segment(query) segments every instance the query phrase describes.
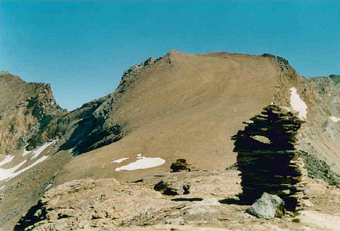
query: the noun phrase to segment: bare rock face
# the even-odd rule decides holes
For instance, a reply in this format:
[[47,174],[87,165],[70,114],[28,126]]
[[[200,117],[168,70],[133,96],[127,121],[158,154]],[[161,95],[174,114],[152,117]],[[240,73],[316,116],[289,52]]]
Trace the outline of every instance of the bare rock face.
[[[265,222],[244,212],[249,207],[239,203],[235,200],[237,193],[241,192],[240,177],[239,172],[234,170],[219,172],[196,171],[173,173],[168,172],[162,176],[156,175],[143,182],[127,184],[121,184],[114,179],[103,179],[99,180],[87,179],[71,181],[48,190],[37,204],[24,216],[16,226],[16,230],[51,231],[87,230],[96,231],[110,230],[125,231],[138,230],[149,231],[160,230],[164,231],[177,230],[195,231],[212,230],[303,230],[308,227],[312,230],[318,230],[323,229],[332,230],[328,224],[327,220],[321,220],[319,225],[315,225],[310,221],[303,223],[292,222],[294,215],[288,212],[279,219],[274,219]],[[326,184],[316,180],[310,180],[312,187],[309,196],[314,205],[313,210],[317,210],[320,217],[333,213],[339,213],[340,209],[336,201],[340,200],[340,188],[330,187]],[[187,195],[177,195],[169,197],[153,190],[153,186],[160,180],[167,182],[177,182],[182,184],[186,182],[191,185],[191,193]],[[280,217],[283,213],[281,202],[275,195],[269,195],[267,200],[261,202],[262,212]],[[339,223],[339,218],[334,215],[331,220],[334,227]],[[329,198],[333,199],[335,203],[329,203]],[[313,217],[304,217],[305,220]]]
[[313,88],[313,92],[316,97],[317,102],[325,108],[330,114],[330,116],[339,117],[340,117],[340,105],[339,107],[340,99],[340,75],[331,75],[328,77],[322,77],[310,78],[309,80]]
[[[95,181],[91,179],[73,181],[59,186],[48,191],[37,204],[29,210],[25,217],[22,218],[16,228],[24,230],[61,230],[86,229],[98,227],[114,229],[113,228],[119,226],[126,225],[132,222],[138,222],[138,216],[148,216],[152,213],[157,212],[161,207],[156,203],[152,203],[155,198],[159,198],[160,194],[151,189],[146,189],[131,185],[122,185],[117,181],[113,179],[105,179]],[[171,204],[171,201],[158,200],[159,204],[166,203]]]
[[301,131],[302,139],[300,139],[299,149],[304,151],[301,156],[304,160],[308,173],[308,177],[322,179],[334,185],[340,185],[340,163],[336,153],[340,150],[340,122],[336,119],[340,117],[340,92],[339,75],[331,75],[328,77],[305,78],[306,80],[303,91],[301,88],[301,94],[304,95],[305,100],[308,104],[308,112],[311,116],[307,119],[306,124]]
[[0,97],[1,101],[0,108],[0,153],[3,154],[10,153],[26,145],[29,140],[33,137],[51,121],[56,116],[62,113],[63,111],[57,104],[54,98],[51,88],[49,84],[35,83],[27,83],[18,77],[6,72],[0,72]]
[[220,175],[215,173],[193,171],[191,172],[182,172],[174,174],[169,172],[162,177],[162,182],[176,182],[180,185],[192,185],[193,196],[187,195],[174,195],[170,197],[154,190],[153,186],[160,180],[156,178],[151,178],[143,182],[123,184],[112,178],[96,180],[90,179],[74,180],[49,189],[38,202],[20,220],[16,226],[16,230],[63,231],[84,229],[89,230],[140,230],[145,226],[166,224],[177,225],[183,225],[191,221],[193,225],[203,219],[210,222],[209,226],[213,227],[214,223],[219,222],[219,215],[227,217],[235,211],[229,211],[232,207],[222,205],[219,201],[227,192],[231,195],[239,191],[239,184],[234,183],[239,180],[238,171],[224,172]]

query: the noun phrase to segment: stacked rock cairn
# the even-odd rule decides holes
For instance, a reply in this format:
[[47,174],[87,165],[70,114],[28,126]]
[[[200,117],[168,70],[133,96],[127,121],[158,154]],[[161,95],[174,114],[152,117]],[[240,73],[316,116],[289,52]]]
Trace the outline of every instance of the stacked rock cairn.
[[239,196],[240,200],[251,204],[265,192],[277,195],[284,200],[286,210],[295,211],[299,208],[299,203],[304,196],[305,184],[302,177],[306,175],[306,171],[303,167],[303,162],[300,157],[300,153],[296,148],[298,141],[298,132],[304,122],[294,114],[288,110],[275,105],[269,105],[260,114],[243,123],[248,124],[243,131],[240,131],[231,138],[236,141],[234,151],[238,153],[237,160],[238,168],[241,172],[242,181],[241,184],[243,191]]

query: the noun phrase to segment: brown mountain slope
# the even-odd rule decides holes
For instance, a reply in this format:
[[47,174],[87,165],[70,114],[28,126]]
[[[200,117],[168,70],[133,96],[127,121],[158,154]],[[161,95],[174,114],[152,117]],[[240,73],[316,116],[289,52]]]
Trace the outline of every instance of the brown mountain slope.
[[[101,127],[106,129],[116,124],[125,124],[125,134],[124,138],[112,144],[80,156],[69,163],[61,175],[60,182],[91,176],[96,178],[109,177],[114,177],[122,181],[169,169],[170,164],[177,158],[184,158],[199,169],[206,169],[210,170],[223,169],[235,162],[235,155],[230,137],[245,126],[241,123],[256,114],[265,106],[273,102],[279,105],[290,107],[291,101],[291,87],[297,88],[297,92],[308,106],[307,124],[303,130],[304,138],[300,140],[301,149],[317,158],[311,164],[311,176],[315,175],[314,163],[320,160],[326,161],[336,173],[340,174],[339,139],[339,123],[330,122],[328,110],[334,103],[326,107],[319,103],[315,88],[321,84],[313,85],[305,78],[297,74],[287,61],[281,58],[276,59],[270,55],[256,56],[222,53],[218,53],[199,55],[193,55],[172,51],[151,65],[145,66],[123,76],[122,84],[127,79],[127,83],[122,91],[121,85],[114,94],[120,94],[119,100],[115,100],[112,107],[112,101],[106,100],[97,110],[98,114],[104,108],[111,104],[111,110],[107,110],[105,121]],[[162,157],[166,162],[163,166],[142,170],[116,172],[116,168],[136,161],[137,153],[149,157]],[[130,158],[122,163],[110,163],[119,158]],[[324,169],[319,175],[326,174],[328,170]],[[337,102],[338,92],[332,100]],[[334,88],[336,93],[338,89]]]
[[[257,56],[243,55],[233,55],[226,53],[219,53],[204,55],[191,55],[173,51],[154,64],[142,70],[128,87],[116,109],[109,112],[107,121],[114,120],[128,125],[128,135],[119,141],[78,157],[69,163],[65,170],[65,180],[92,175],[99,177],[113,176],[121,180],[130,179],[153,172],[168,169],[173,160],[184,157],[190,163],[201,169],[223,169],[235,162],[235,155],[232,151],[233,145],[230,137],[243,127],[241,122],[246,120],[262,109],[264,105],[270,104],[277,91],[281,70],[274,59]],[[165,164],[157,168],[127,172],[128,171],[116,172],[115,169],[122,164],[109,163],[116,159],[130,157],[129,162],[134,162],[138,153],[150,157],[160,157],[166,160]]]
[[[233,143],[229,138],[245,126],[241,123],[256,114],[265,106],[273,102],[279,105],[290,107],[291,87],[297,88],[297,92],[306,103],[308,115],[307,124],[303,132],[305,138],[300,141],[302,149],[319,159],[324,160],[338,173],[340,168],[339,145],[339,124],[330,123],[326,131],[323,126],[329,119],[326,108],[321,105],[315,92],[315,86],[301,76],[282,58],[276,59],[269,55],[261,56],[221,53],[216,53],[200,55],[193,55],[172,51],[153,64],[124,77],[130,80],[123,93],[120,99],[108,113],[103,126],[109,127],[117,123],[126,125],[127,135],[121,140],[112,144],[78,157],[69,163],[62,174],[65,178],[61,177],[60,182],[91,176],[96,178],[109,177],[114,177],[122,181],[169,169],[170,164],[177,158],[184,158],[199,169],[223,169],[235,162],[236,155],[233,151]],[[134,162],[139,153],[148,157],[160,157],[166,160],[165,164],[159,167],[142,170],[116,172],[115,168]],[[122,164],[110,162],[121,158],[130,158]],[[333,130],[333,137],[327,137],[329,128]]]

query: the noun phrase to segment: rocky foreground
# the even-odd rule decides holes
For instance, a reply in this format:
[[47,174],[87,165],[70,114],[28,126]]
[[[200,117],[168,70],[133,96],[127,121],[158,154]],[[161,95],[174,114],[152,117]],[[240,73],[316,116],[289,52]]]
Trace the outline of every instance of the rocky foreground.
[[[36,231],[59,230],[151,230],[279,230],[336,230],[340,221],[340,189],[329,185],[319,180],[308,179],[309,190],[306,194],[300,211],[294,212],[288,212],[281,218],[276,218],[268,220],[257,218],[244,212],[249,206],[238,199],[237,195],[242,192],[241,185],[240,171],[231,169],[221,172],[193,171],[189,172],[166,173],[161,175],[152,175],[126,184],[122,184],[112,178],[99,180],[87,179],[71,181],[48,190],[36,206],[32,208],[20,222],[14,230],[32,230]],[[165,195],[163,191],[155,191],[155,186],[162,181],[169,187],[176,195]],[[189,186],[189,194],[183,194],[182,186]]]

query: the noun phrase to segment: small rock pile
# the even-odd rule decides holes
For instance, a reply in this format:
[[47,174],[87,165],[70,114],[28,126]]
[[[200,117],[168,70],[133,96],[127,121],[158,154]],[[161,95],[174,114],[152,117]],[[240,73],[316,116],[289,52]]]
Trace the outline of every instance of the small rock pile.
[[186,171],[190,172],[191,170],[190,166],[189,165],[186,160],[187,159],[177,159],[175,163],[171,163],[173,164],[170,166],[172,172],[177,172]]
[[244,122],[247,126],[244,131],[240,131],[231,139],[235,140],[235,147],[234,151],[238,153],[237,160],[238,168],[241,172],[243,193],[239,195],[240,199],[248,203],[252,203],[257,199],[265,192],[280,196],[285,202],[287,210],[295,211],[300,201],[304,194],[305,185],[302,181],[302,177],[305,173],[302,160],[298,158],[301,152],[296,149],[298,132],[303,122],[296,115],[281,107],[274,105],[269,105],[263,109],[260,115],[255,116],[248,121]]

